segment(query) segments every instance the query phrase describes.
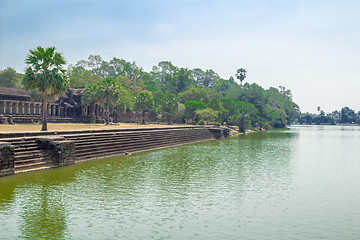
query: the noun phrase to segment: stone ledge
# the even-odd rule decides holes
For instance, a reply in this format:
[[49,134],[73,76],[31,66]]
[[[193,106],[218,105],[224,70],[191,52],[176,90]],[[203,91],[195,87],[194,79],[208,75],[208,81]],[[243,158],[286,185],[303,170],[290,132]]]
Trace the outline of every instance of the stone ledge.
[[15,169],[14,166],[15,161],[14,156],[14,148],[10,143],[4,142],[0,142],[0,176],[10,175],[14,174]]

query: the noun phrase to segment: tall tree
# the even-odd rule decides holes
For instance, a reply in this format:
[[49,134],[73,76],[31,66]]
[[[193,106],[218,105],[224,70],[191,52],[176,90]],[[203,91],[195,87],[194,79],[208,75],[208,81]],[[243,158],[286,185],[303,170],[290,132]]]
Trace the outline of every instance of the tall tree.
[[240,83],[241,85],[243,81],[246,77],[246,75],[247,71],[243,68],[239,68],[237,71],[236,77],[238,78],[236,79],[239,79]]
[[143,119],[142,123],[145,124],[145,112],[150,110],[152,109],[154,105],[154,101],[152,93],[149,91],[145,90],[141,92],[136,96],[135,108],[143,112]]
[[25,61],[28,66],[26,73],[23,79],[23,84],[26,90],[36,90],[43,96],[42,111],[42,131],[47,131],[47,98],[49,94],[57,95],[62,93],[66,91],[69,85],[68,79],[63,68],[65,64],[65,60],[61,54],[55,51],[55,47],[51,47],[45,48],[39,46],[36,48],[31,50],[27,57]]
[[113,78],[109,77],[101,80],[98,85],[98,96],[101,96],[105,101],[106,106],[105,117],[106,124],[110,124],[110,105],[113,104],[113,106],[120,97],[120,91],[119,91],[121,87],[117,81]]
[[161,111],[163,119],[168,121],[168,125],[169,123],[170,125],[176,116],[178,109],[178,104],[176,95],[166,92],[162,100]]

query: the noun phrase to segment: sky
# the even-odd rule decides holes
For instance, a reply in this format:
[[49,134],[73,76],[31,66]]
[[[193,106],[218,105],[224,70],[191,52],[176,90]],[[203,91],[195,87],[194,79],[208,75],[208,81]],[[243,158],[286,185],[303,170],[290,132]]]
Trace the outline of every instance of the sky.
[[38,46],[55,46],[57,50],[62,53],[68,64],[75,64],[80,60],[85,60],[91,55],[100,55],[106,62],[115,57],[131,61],[148,71],[161,61],[170,61],[178,67],[212,69],[224,79],[234,76],[238,68],[245,68],[247,72],[246,82],[259,84],[265,88],[283,86],[292,91],[293,97],[302,112],[316,112],[319,105],[326,113],[347,106],[360,112],[360,1],[356,0],[219,0],[64,0],[0,0],[0,70],[10,67],[15,68],[17,72],[24,72],[26,67],[25,59],[30,50]]

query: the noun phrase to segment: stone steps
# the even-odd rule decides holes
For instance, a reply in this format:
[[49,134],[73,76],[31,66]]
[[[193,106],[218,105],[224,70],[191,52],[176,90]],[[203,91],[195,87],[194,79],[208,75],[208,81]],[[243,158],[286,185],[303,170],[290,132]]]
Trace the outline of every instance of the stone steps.
[[74,154],[76,162],[105,157],[128,154],[136,152],[144,151],[163,148],[214,139],[215,135],[206,128],[194,128],[160,129],[146,129],[136,130],[128,129],[119,131],[119,130],[94,131],[63,132],[59,134],[58,132],[35,135],[16,136],[10,137],[10,135],[6,138],[1,138],[1,141],[8,142],[14,147],[14,166],[15,174],[51,168],[59,165],[57,159],[55,165],[52,162],[49,150],[41,150],[36,139],[43,135],[46,138],[50,138],[56,141],[73,141],[75,150]]
[[33,171],[45,169],[53,167],[52,162],[46,157],[44,152],[41,150],[33,137],[26,137],[22,138],[4,139],[11,143],[12,146],[14,146],[14,162],[15,174]]
[[206,129],[198,129],[190,131],[188,130],[181,129],[179,130],[165,131],[161,130],[138,132],[104,133],[104,134],[99,133],[95,134],[85,134],[69,136],[64,135],[66,140],[71,140],[75,142],[75,155],[76,161],[124,154],[148,150],[161,148],[178,145],[212,139],[214,139],[213,135]]

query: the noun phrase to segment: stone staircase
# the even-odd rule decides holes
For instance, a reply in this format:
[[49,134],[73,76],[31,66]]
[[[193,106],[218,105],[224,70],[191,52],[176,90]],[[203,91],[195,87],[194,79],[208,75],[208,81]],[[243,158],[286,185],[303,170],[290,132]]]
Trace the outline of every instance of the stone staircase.
[[14,147],[15,167],[15,174],[19,173],[23,173],[33,171],[46,169],[50,168],[54,166],[51,161],[46,155],[44,151],[40,149],[35,139],[30,137],[31,138],[24,137],[26,138],[21,138],[1,139],[1,141],[9,142]]
[[10,143],[14,150],[14,174],[22,173],[50,168],[60,166],[59,163],[53,161],[51,154],[54,151],[42,149],[37,141],[46,138],[58,139],[72,142],[75,149],[72,153],[76,162],[105,157],[129,154],[142,151],[157,149],[209,140],[216,138],[214,134],[209,128],[193,127],[187,127],[173,128],[169,128],[139,129],[118,129],[98,131],[89,130],[81,131],[69,131],[37,133],[26,133],[22,136],[16,133],[4,137],[0,137],[0,142]]
[[71,135],[63,135],[66,140],[70,140],[75,142],[75,157],[76,161],[82,161],[96,158],[128,154],[141,151],[156,149],[190,143],[214,139],[214,136],[210,133],[208,129],[175,129],[173,130],[132,131],[124,132],[90,133]]

